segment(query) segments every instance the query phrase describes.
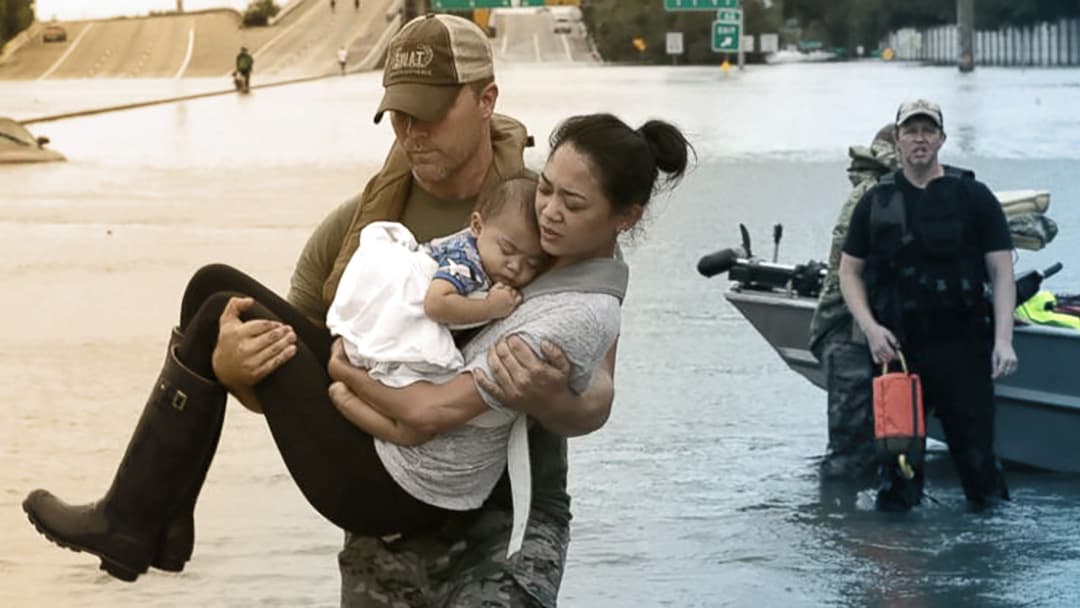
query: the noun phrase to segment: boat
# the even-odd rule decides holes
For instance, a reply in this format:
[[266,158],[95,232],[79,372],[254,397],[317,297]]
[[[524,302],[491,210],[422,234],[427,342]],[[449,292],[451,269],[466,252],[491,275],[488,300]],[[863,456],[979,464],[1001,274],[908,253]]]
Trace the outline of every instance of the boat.
[[[1080,356],[1080,330],[1018,323],[1014,331],[1014,347],[1021,365],[1016,372],[995,382],[996,414],[996,450],[1003,461],[1032,468],[1061,472],[1080,472],[1080,375],[1074,368]],[[810,322],[827,269],[825,264],[813,261],[791,266],[751,255],[747,230],[743,229],[743,246],[719,250],[700,259],[698,269],[705,277],[726,273],[731,283],[724,296],[753,326],[791,369],[819,388],[825,389],[825,377],[820,363],[808,348]],[[936,417],[927,418],[927,435],[944,442],[942,429]],[[1035,277],[1049,276],[1054,270],[1049,270]]]
[[786,49],[769,53],[765,58],[766,63],[772,65],[796,63],[816,63],[836,60],[838,58],[837,54],[829,51],[822,50],[804,51]]
[[789,45],[784,48],[767,54],[765,58],[766,63],[771,64],[806,63],[812,63],[830,61],[840,59],[840,55],[835,51],[825,49],[823,44],[819,42],[805,42],[798,45]]
[[67,160],[61,153],[44,147],[49,143],[49,139],[43,136],[35,137],[21,124],[10,118],[0,117],[0,164],[8,163],[48,162]]

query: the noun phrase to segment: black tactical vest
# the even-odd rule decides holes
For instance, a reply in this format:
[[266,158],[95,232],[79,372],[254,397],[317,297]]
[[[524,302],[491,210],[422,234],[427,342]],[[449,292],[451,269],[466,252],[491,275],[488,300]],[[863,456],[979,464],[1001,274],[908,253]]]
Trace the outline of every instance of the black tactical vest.
[[982,253],[978,247],[975,229],[976,213],[970,187],[975,173],[945,165],[945,175],[930,182],[924,191],[920,203],[908,212],[902,190],[896,182],[899,171],[883,176],[874,190],[869,224],[870,252],[867,257],[865,279],[872,309],[877,320],[896,332],[904,332],[905,319],[932,319],[934,315],[950,318],[966,318],[976,325],[984,323],[988,314],[987,288],[988,278]]

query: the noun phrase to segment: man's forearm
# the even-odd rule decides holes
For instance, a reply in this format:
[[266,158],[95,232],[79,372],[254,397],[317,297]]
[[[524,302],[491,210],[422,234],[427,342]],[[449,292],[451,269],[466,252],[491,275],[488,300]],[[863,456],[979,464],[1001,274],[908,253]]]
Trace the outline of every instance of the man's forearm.
[[1000,264],[994,264],[988,265],[992,283],[992,302],[996,340],[1011,340],[1013,331],[1015,302],[1015,283],[1011,270],[1011,260],[1010,265],[1002,269]]
[[609,418],[614,394],[614,384],[609,374],[598,369],[586,391],[578,396],[570,392],[560,398],[552,398],[544,409],[536,409],[530,413],[540,424],[550,431],[564,437],[573,437],[586,435],[600,429]]
[[574,437],[589,434],[601,428],[609,418],[614,396],[614,373],[617,350],[617,339],[598,366],[587,389],[580,395],[575,394],[567,388],[563,395],[546,401],[543,407],[533,407],[528,414],[532,416],[543,426],[550,431],[564,437]]
[[877,323],[869,307],[865,284],[861,276],[842,265],[839,274],[841,292],[846,306],[861,329],[866,332]]

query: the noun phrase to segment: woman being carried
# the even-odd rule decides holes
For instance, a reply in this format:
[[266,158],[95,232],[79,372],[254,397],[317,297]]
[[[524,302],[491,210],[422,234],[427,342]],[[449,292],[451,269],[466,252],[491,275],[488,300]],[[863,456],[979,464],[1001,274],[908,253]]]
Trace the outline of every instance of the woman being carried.
[[[410,468],[411,453],[401,446],[380,459],[371,436],[341,416],[359,421],[374,412],[425,435],[438,437],[417,447],[438,458],[440,445],[476,427],[465,423],[491,411],[512,415],[500,402],[502,394],[490,377],[503,378],[514,371],[487,362],[486,351],[503,337],[518,335],[538,353],[553,357],[545,342],[560,346],[568,356],[570,387],[581,392],[618,335],[620,301],[626,289],[627,269],[616,257],[618,235],[637,224],[663,172],[668,186],[684,174],[691,147],[675,126],[652,120],[634,130],[612,115],[598,114],[569,118],[553,132],[549,157],[539,181],[535,206],[543,251],[554,258],[551,269],[523,289],[524,301],[512,315],[486,326],[463,350],[466,371],[445,383],[416,382],[402,388],[388,388],[347,362],[340,347],[331,360],[331,335],[255,280],[227,266],[207,266],[195,274],[185,291],[180,324],[164,366],[110,488],[102,500],[86,506],[69,506],[45,490],[34,490],[22,504],[36,527],[52,541],[100,556],[103,568],[120,579],[133,580],[150,566],[178,572],[191,555],[194,505],[217,444],[227,393],[214,374],[214,354],[223,310],[242,310],[242,320],[263,319],[272,326],[266,340],[296,334],[295,355],[254,387],[255,398],[242,401],[260,404],[280,453],[304,496],[318,512],[338,526],[362,535],[376,536],[429,526],[446,512],[401,488],[389,471],[434,495],[445,489],[443,473]],[[491,491],[483,475],[467,474],[454,461],[447,464],[459,480],[469,480],[470,490],[453,496],[473,503]],[[343,382],[330,393],[332,378]],[[515,508],[515,524],[524,515]]]

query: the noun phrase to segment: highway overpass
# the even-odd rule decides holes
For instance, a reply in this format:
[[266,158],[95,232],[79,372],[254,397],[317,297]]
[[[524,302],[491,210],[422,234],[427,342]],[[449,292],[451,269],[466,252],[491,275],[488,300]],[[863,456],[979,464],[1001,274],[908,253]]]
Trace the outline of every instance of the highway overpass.
[[[238,12],[224,9],[171,15],[60,23],[67,31],[66,42],[43,42],[39,25],[26,42],[0,66],[0,79],[17,80],[49,79],[226,77],[232,70],[235,55],[242,44],[255,54],[254,83],[267,82],[337,73],[336,50],[343,45],[350,49],[351,63],[370,55],[369,69],[377,64],[388,29],[399,27],[400,0],[362,0],[360,11],[354,11],[351,2],[339,1],[334,12],[324,0],[299,0],[289,5],[290,11],[271,27],[242,28]],[[554,9],[499,9],[492,14],[491,23],[497,36],[491,41],[497,61],[522,63],[595,61],[580,22],[575,22],[569,33],[555,33]]]

